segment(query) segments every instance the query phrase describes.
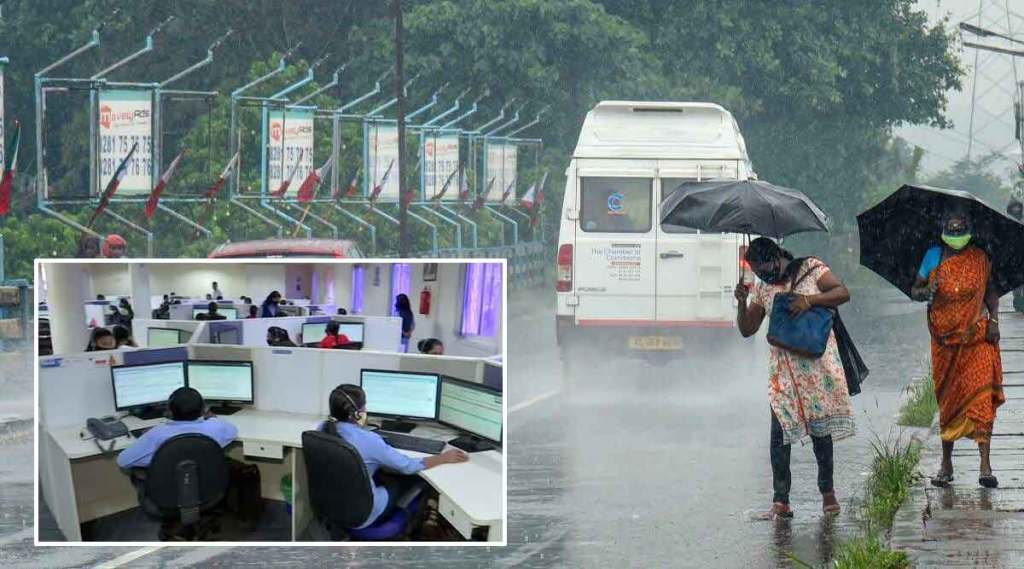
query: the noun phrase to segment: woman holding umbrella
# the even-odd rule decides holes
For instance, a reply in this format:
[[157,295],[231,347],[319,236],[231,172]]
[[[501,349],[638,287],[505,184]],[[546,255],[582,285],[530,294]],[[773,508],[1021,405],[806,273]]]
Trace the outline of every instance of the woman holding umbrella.
[[993,265],[985,251],[972,243],[972,219],[964,207],[948,207],[942,222],[942,244],[928,248],[910,295],[914,300],[929,303],[928,325],[931,336],[932,375],[940,412],[940,422],[943,454],[940,470],[931,481],[934,486],[945,487],[953,480],[952,452],[956,439],[974,438],[980,453],[980,486],[996,488],[999,480],[993,475],[989,458],[990,442],[997,408],[1006,400],[1002,390],[1002,368],[999,347],[998,307],[999,297],[991,279]]

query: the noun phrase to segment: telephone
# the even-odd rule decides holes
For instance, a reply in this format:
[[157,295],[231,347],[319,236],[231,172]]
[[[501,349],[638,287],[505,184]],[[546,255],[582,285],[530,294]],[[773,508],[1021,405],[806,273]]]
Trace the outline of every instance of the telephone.
[[128,435],[128,430],[125,424],[114,417],[105,417],[101,418],[91,418],[87,419],[87,429],[93,434],[96,439],[104,441],[127,435]]

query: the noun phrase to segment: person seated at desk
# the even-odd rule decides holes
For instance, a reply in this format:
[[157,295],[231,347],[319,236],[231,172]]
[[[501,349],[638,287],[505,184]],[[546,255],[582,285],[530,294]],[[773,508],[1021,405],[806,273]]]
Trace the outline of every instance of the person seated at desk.
[[249,305],[249,314],[247,319],[252,319],[259,318],[259,307],[254,305]]
[[231,423],[216,417],[209,413],[204,416],[205,403],[200,393],[195,389],[188,387],[182,387],[175,390],[169,397],[168,406],[171,416],[170,420],[151,429],[118,455],[117,464],[123,469],[147,467],[162,444],[174,436],[190,433],[199,433],[214,439],[222,448],[234,441],[237,436],[237,427]]
[[98,327],[93,329],[90,335],[90,339],[85,351],[89,352],[111,350],[117,349],[117,342],[113,333],[110,329],[102,327]]
[[444,355],[444,345],[441,340],[434,338],[430,338],[419,341],[417,347],[421,354],[432,355]]
[[[469,456],[459,449],[449,449],[438,455],[419,459],[410,458],[392,447],[377,433],[364,429],[367,417],[365,392],[360,386],[346,384],[337,386],[331,393],[329,399],[330,417],[318,426],[318,431],[339,436],[355,448],[365,463],[373,488],[373,506],[369,518],[358,529],[368,527],[383,515],[394,509],[402,496],[421,482],[414,475],[421,471],[445,464],[466,462]],[[406,476],[379,476],[381,467]]]
[[348,313],[348,311],[344,308],[337,308],[337,315],[347,315]]
[[287,330],[276,326],[268,328],[267,337],[267,345],[273,347],[297,347],[295,343],[289,337]]
[[126,347],[125,346],[138,348],[138,345],[132,336],[132,332],[127,328],[121,325],[116,325],[112,327],[112,331],[116,344],[116,348]]
[[326,326],[326,334],[319,344],[319,348],[334,349],[348,344],[352,342],[346,335],[340,333],[340,323],[335,321],[329,321]]
[[218,307],[216,302],[210,302],[208,305],[208,309],[207,313],[201,313],[196,316],[195,320],[225,320],[227,317],[217,312]]

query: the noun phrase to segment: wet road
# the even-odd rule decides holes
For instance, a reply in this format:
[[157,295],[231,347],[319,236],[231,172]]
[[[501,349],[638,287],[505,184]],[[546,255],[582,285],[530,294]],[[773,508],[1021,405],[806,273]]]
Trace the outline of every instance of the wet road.
[[900,401],[901,389],[925,367],[927,338],[922,313],[907,314],[902,305],[863,301],[843,314],[872,371],[864,392],[854,399],[860,435],[836,445],[836,487],[846,511],[835,520],[824,521],[816,488],[814,457],[809,447],[793,449],[793,522],[750,522],[749,511],[767,508],[771,501],[764,338],[727,342],[705,352],[706,361],[695,359],[660,368],[596,355],[589,370],[566,383],[561,378],[550,307],[554,295],[521,293],[509,303],[509,546],[504,548],[274,548],[270,549],[170,548],[138,552],[137,548],[35,548],[23,528],[30,524],[31,470],[8,470],[10,456],[31,456],[27,442],[4,445],[1,458],[0,564],[10,567],[64,567],[97,565],[142,567],[301,566],[339,564],[349,567],[408,567],[434,564],[452,569],[466,567],[654,567],[787,567],[790,552],[815,565],[827,560],[837,537],[856,533],[851,504],[868,470],[871,437],[888,433]]

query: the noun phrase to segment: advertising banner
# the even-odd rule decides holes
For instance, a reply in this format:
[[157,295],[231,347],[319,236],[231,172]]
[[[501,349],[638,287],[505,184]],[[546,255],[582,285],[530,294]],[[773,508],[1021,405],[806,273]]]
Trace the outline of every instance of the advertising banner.
[[373,191],[377,186],[382,186],[377,197],[377,201],[384,202],[397,202],[399,198],[398,153],[398,135],[397,126],[389,124],[382,124],[374,122],[367,122],[365,126],[366,162],[367,189],[372,195]]
[[500,142],[487,142],[486,147],[486,171],[480,191],[485,191],[489,183],[494,179],[493,185],[486,197],[486,202],[500,202],[504,191],[515,182],[517,163],[517,148],[515,144]]
[[300,185],[313,169],[314,151],[314,128],[312,111],[301,110],[269,112],[268,135],[268,144],[264,156],[267,163],[267,192],[272,193],[280,187],[285,178],[291,175],[294,169],[295,174],[284,197],[292,198],[296,196]]
[[137,142],[138,147],[127,167],[126,176],[119,182],[118,195],[147,194],[153,189],[152,168],[152,97],[150,91],[128,90],[112,90],[99,92],[99,166],[98,187],[93,190],[97,195],[107,186],[121,162]]
[[[445,183],[459,168],[460,140],[457,135],[435,135],[427,134],[424,141],[422,158],[423,162],[424,197],[431,200],[440,193]],[[458,200],[458,177],[452,179],[447,190],[441,199],[446,200]]]

